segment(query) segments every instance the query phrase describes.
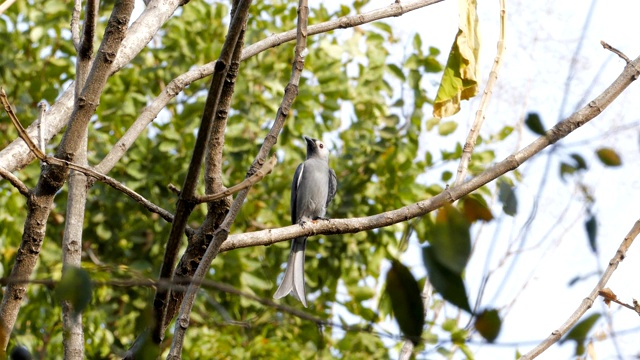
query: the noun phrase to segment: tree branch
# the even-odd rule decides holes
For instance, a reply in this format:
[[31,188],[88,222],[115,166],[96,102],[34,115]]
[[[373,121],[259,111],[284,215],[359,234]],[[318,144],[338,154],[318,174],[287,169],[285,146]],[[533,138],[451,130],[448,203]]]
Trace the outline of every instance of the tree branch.
[[509,156],[500,162],[463,184],[446,189],[441,193],[433,197],[402,208],[367,217],[344,219],[332,219],[327,221],[309,222],[303,227],[296,225],[247,233],[230,235],[220,248],[220,252],[247,247],[263,245],[269,245],[303,236],[355,233],[388,226],[424,215],[440,207],[446,203],[454,201],[468,194],[504,174],[515,169],[548,146],[555,143],[597,116],[623,91],[640,76],[640,56],[626,66],[617,79],[596,98],[564,120],[558,123],[543,135],[521,150]]
[[28,188],[19,178],[14,175],[9,171],[0,166],[0,177],[1,177],[9,181],[9,183],[17,189],[23,196],[28,197],[30,196],[30,192]]
[[477,110],[475,119],[472,125],[462,152],[461,159],[458,168],[454,185],[459,185],[463,183],[468,171],[468,168],[480,129],[485,119],[485,113],[491,97],[493,88],[497,80],[499,70],[501,68],[505,44],[506,5],[504,0],[500,0],[500,33],[497,48],[497,52],[489,77],[486,87],[481,99],[479,109]]
[[[606,285],[609,279],[617,268],[619,264],[625,257],[627,252],[634,240],[640,233],[640,220],[636,221],[631,229],[620,245],[613,258],[609,261],[609,265],[605,271],[597,284],[588,296],[584,299],[580,305],[568,319],[563,323],[559,329],[553,331],[550,336],[533,349],[519,359],[526,360],[534,359],[552,345],[562,338],[563,335],[567,333],[593,304],[599,293]],[[637,60],[633,61],[637,64]]]
[[[189,324],[191,312],[199,286],[197,282],[202,281],[206,275],[213,260],[219,252],[220,247],[229,236],[230,226],[234,222],[239,211],[246,198],[249,188],[239,191],[222,224],[213,234],[213,238],[196,270],[194,277],[196,283],[192,283],[184,296],[174,328],[174,336],[169,354],[167,359],[179,359],[181,354],[186,331]],[[251,177],[265,161],[272,147],[276,143],[278,135],[281,131],[292,104],[298,93],[298,86],[304,65],[304,60],[308,51],[306,47],[307,35],[308,10],[307,0],[300,0],[298,6],[297,39],[294,58],[290,80],[285,89],[285,93],[280,106],[276,115],[276,119],[260,150],[257,156],[247,173],[247,178]]]
[[240,183],[224,190],[218,193],[208,195],[200,196],[195,196],[193,200],[197,203],[213,202],[213,201],[221,199],[231,195],[237,192],[248,188],[252,186],[258,182],[272,171],[278,159],[273,155],[270,160],[265,163],[261,169],[260,169],[254,174],[244,180]]
[[[219,100],[223,85],[235,47],[246,21],[251,0],[241,0],[236,13],[230,22],[229,29],[218,60],[215,66],[211,85],[205,105],[192,156],[179,199],[176,206],[176,212],[167,243],[160,273],[160,279],[171,279],[177,259],[179,246],[181,242],[188,218],[192,211],[195,204],[190,200],[194,197],[206,148],[206,144],[211,132],[214,115],[218,108]],[[166,311],[168,303],[168,292],[160,288],[156,293],[154,301],[154,307],[156,323],[151,337],[155,343],[159,344],[165,336],[163,330],[166,319]]]
[[1,4],[0,5],[0,15],[1,15],[17,0],[6,0]]

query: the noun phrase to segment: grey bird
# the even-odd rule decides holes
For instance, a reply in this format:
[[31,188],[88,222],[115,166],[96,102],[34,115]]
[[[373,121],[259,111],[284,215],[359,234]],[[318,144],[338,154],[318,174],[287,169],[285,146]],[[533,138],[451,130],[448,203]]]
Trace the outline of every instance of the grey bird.
[[[330,168],[328,163],[329,152],[325,145],[322,141],[303,136],[307,146],[306,160],[297,167],[293,178],[291,194],[291,217],[292,223],[304,226],[305,222],[320,219],[325,219],[326,208],[335,196],[337,187],[337,179],[334,170]],[[307,308],[305,289],[304,268],[305,248],[308,237],[304,236],[293,240],[284,277],[274,296],[275,300],[281,298],[291,293]]]

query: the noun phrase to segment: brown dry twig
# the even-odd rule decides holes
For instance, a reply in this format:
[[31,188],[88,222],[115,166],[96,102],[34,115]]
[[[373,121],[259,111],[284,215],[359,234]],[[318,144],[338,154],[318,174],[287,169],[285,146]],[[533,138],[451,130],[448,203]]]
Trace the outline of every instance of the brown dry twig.
[[195,196],[194,200],[197,203],[201,203],[210,202],[221,199],[228,196],[233,194],[241,190],[246,189],[252,186],[258,182],[272,171],[277,161],[275,154],[271,159],[264,164],[262,168],[253,175],[251,177],[247,178],[240,183],[220,192],[219,193],[201,196]]
[[604,49],[608,50],[619,56],[621,58],[628,64],[632,61],[623,53],[610,45],[604,41],[600,40],[602,41],[600,42]]

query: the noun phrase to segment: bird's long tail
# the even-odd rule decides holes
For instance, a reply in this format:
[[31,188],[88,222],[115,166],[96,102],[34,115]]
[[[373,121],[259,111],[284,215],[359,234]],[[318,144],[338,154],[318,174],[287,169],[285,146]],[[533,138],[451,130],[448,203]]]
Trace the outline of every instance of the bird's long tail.
[[286,269],[284,277],[279,287],[273,296],[275,299],[279,299],[291,293],[307,308],[305,289],[304,266],[305,257],[306,237],[293,239],[291,250],[289,255]]

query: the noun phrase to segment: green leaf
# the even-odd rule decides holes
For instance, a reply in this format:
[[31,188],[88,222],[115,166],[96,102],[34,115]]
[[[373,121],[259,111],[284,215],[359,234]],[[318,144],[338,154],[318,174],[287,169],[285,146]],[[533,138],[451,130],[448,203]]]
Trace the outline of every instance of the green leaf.
[[571,154],[571,156],[574,160],[576,169],[580,170],[584,170],[589,169],[585,160],[581,155],[574,153],[575,154]]
[[458,209],[449,203],[437,210],[435,221],[427,232],[428,240],[439,264],[441,264],[455,274],[462,274],[465,268],[471,252],[470,224]]
[[525,124],[530,130],[536,134],[541,135],[545,135],[545,130],[544,125],[543,125],[539,114],[535,112],[529,112],[525,120]]
[[478,19],[476,11],[476,0],[460,0],[459,30],[452,46],[433,107],[433,113],[435,117],[441,118],[450,116],[458,112],[460,108],[460,101],[470,99],[478,92],[479,70],[479,52],[480,44],[478,28]]
[[92,285],[90,276],[85,270],[77,267],[69,266],[63,270],[62,278],[55,289],[55,294],[59,301],[69,301],[73,308],[74,313],[81,313],[87,306],[90,302],[92,297]]
[[585,229],[587,233],[590,247],[593,252],[597,254],[597,221],[595,215],[591,214],[589,218],[585,223]]
[[608,148],[602,148],[598,150],[597,149],[596,153],[600,161],[606,166],[613,167],[617,167],[623,165],[620,157],[614,149]]
[[498,336],[500,332],[501,328],[501,320],[497,309],[487,309],[482,312],[477,316],[474,324],[475,328],[480,334],[486,340],[492,344]]
[[457,126],[457,122],[453,121],[444,121],[446,122],[441,122],[438,127],[438,131],[441,136],[446,136],[452,133],[456,130]]
[[387,67],[392,74],[402,81],[404,81],[407,79],[406,78],[402,70],[400,67],[394,64],[388,64]]
[[477,194],[472,194],[467,196],[462,199],[463,212],[468,222],[472,223],[481,220],[487,222],[492,220],[493,216],[489,207],[484,199],[481,195]]
[[429,279],[435,289],[445,300],[471,314],[471,310],[463,281],[461,275],[453,272],[438,262],[434,250],[432,246],[423,247],[423,260],[429,276]]
[[565,181],[565,175],[569,174],[570,175],[576,172],[577,170],[575,167],[565,162],[562,162],[560,165],[560,175],[563,181],[564,179]]
[[508,184],[507,182],[502,179],[498,181],[499,192],[498,197],[503,205],[503,211],[510,216],[514,216],[517,212],[517,208],[518,204],[516,195],[513,187]]
[[420,343],[421,336],[424,323],[424,309],[420,289],[417,282],[407,267],[394,259],[391,268],[387,274],[386,283],[386,292],[391,300],[392,307],[394,315],[403,334],[416,345]]
[[559,343],[562,343],[568,340],[572,340],[576,342],[576,351],[575,355],[578,356],[584,354],[584,344],[587,338],[588,334],[596,323],[599,318],[600,318],[601,314],[595,313],[576,324],[572,329]]

